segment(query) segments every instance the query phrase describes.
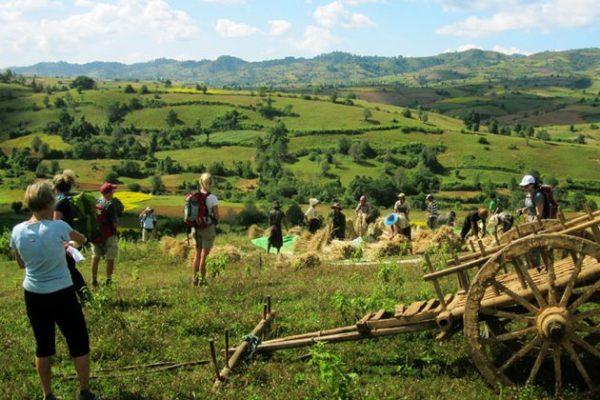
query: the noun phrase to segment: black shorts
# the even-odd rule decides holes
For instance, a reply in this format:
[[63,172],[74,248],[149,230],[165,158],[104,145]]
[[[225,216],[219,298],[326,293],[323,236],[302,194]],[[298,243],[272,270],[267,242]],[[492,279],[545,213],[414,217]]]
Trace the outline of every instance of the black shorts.
[[28,317],[33,330],[36,342],[36,357],[48,357],[56,354],[55,341],[55,324],[58,326],[66,340],[71,357],[79,357],[88,354],[90,350],[88,332],[84,316],[74,290],[72,286],[52,293],[41,294],[25,291],[24,294]]

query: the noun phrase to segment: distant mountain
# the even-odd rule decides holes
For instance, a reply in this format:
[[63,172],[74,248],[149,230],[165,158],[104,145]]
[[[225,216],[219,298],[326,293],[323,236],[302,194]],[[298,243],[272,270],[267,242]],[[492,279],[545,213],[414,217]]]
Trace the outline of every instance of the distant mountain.
[[360,56],[342,52],[334,52],[317,56],[310,59],[290,57],[282,59],[257,62],[249,62],[232,56],[221,56],[215,60],[181,61],[163,58],[148,62],[125,64],[114,62],[94,62],[83,64],[72,64],[64,62],[43,62],[31,66],[10,68],[17,73],[27,75],[71,77],[85,75],[100,79],[136,79],[145,80],[168,79],[192,82],[201,81],[213,86],[234,85],[245,86],[278,85],[389,83],[396,82],[421,85],[434,82],[481,77],[513,79],[523,77],[573,74],[578,75],[597,76],[600,71],[600,48],[544,52],[528,56],[516,55],[511,56],[491,51],[473,50],[462,52],[445,53],[429,57],[392,57]]

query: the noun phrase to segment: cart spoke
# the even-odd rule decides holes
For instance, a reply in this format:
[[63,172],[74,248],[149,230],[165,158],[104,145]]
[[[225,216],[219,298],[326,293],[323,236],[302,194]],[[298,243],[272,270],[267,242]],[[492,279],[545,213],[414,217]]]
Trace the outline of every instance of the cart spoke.
[[543,361],[547,354],[550,343],[549,341],[544,341],[539,352],[526,383],[528,385],[532,384],[534,381],[541,366]]
[[493,281],[492,284],[499,290],[503,291],[508,295],[517,303],[527,309],[533,313],[537,313],[538,309],[526,299],[522,296],[516,293],[509,289],[501,283],[497,281]]
[[592,326],[582,323],[577,323],[574,325],[575,329],[575,330],[588,333],[599,333],[600,331],[600,326]]
[[576,335],[573,335],[572,340],[573,342],[584,350],[596,357],[600,359],[600,351],[583,339]]
[[573,256],[574,260],[576,258],[574,270],[570,279],[566,287],[559,304],[560,307],[566,307],[572,294],[573,289],[581,269],[582,264],[585,257],[584,254],[580,254],[579,257]]
[[559,345],[555,345],[553,351],[554,370],[555,382],[555,395],[557,396],[561,393],[562,389],[562,382],[561,359],[561,351]]
[[534,326],[530,327],[529,327],[512,332],[510,332],[498,335],[495,338],[496,341],[505,341],[517,339],[527,335],[528,334],[536,331],[538,329]]
[[518,269],[519,268],[521,272],[523,277],[527,283],[536,299],[539,306],[542,307],[546,307],[547,303],[539,289],[529,273],[529,270],[523,266],[520,262],[516,264]]
[[483,308],[479,311],[483,314],[500,318],[510,319],[514,321],[522,322],[530,324],[534,322],[534,318],[535,317],[531,316],[504,311],[491,308]]
[[569,312],[574,312],[577,308],[586,302],[600,287],[600,280],[598,280],[589,288],[568,307]]
[[573,348],[570,342],[566,341],[563,344],[563,345],[569,355],[570,358],[575,365],[588,386],[588,387],[592,388],[593,384],[588,374],[579,357]]
[[578,321],[583,320],[589,318],[596,317],[600,316],[600,308],[597,308],[583,312],[577,314],[573,317],[575,321]]
[[526,355],[536,346],[537,346],[542,339],[538,334],[535,337],[512,356],[498,369],[503,372],[518,360]]
[[555,281],[556,283],[556,278],[554,266],[554,257],[546,249],[542,249],[541,252],[542,256],[548,275],[548,282],[549,286],[548,297],[548,301],[551,306],[557,305],[557,291]]

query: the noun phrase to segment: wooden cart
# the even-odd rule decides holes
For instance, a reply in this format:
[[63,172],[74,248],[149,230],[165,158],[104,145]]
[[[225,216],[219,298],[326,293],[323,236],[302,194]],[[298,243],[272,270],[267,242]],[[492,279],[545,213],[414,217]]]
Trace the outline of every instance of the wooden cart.
[[[432,282],[438,298],[397,306],[393,313],[383,310],[369,313],[353,325],[263,341],[254,351],[260,353],[312,345],[318,342],[339,342],[373,338],[432,329],[439,330],[438,340],[444,340],[463,329],[473,362],[490,385],[541,384],[547,386],[551,381],[557,395],[568,385],[575,385],[583,390],[596,390],[600,380],[600,246],[600,213],[592,213],[588,208],[586,215],[571,220],[541,221],[514,228],[514,232],[508,232],[510,240],[498,238],[495,246],[487,248],[479,243],[479,250],[447,262],[445,268],[436,271],[434,267],[438,261],[425,255],[425,261],[430,271],[423,279]],[[447,294],[443,292],[441,279],[457,279],[460,289],[455,293]]]

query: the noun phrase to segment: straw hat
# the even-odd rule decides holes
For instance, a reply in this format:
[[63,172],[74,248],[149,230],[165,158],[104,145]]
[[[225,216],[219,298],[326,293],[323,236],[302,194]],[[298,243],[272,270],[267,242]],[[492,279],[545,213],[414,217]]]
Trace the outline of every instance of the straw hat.
[[404,193],[399,193],[397,197],[400,198],[405,198],[406,197]]
[[314,198],[310,198],[312,199],[309,199],[309,205],[314,207],[315,206],[319,204],[320,203],[318,199]]
[[333,209],[337,209],[341,210],[342,208],[339,202],[334,202],[332,206],[330,207]]

